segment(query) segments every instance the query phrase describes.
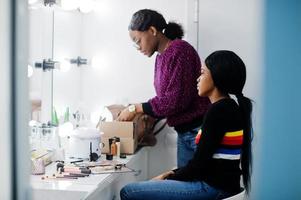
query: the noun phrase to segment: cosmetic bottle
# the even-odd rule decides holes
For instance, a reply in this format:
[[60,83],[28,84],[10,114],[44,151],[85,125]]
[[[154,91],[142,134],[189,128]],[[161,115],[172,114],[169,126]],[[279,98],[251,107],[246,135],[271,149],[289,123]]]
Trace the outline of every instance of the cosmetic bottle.
[[120,155],[120,138],[119,137],[115,137],[116,145],[116,151],[117,149],[116,154],[119,159]]
[[116,156],[117,152],[117,148],[116,141],[115,138],[112,142],[111,147],[111,154],[114,156]]

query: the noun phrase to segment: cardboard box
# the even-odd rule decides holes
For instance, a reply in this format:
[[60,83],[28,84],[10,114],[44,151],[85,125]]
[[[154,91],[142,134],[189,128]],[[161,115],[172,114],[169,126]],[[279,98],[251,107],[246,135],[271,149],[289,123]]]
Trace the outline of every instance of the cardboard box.
[[109,138],[115,137],[115,136],[120,138],[120,152],[122,153],[131,154],[135,153],[135,151],[137,147],[137,137],[134,133],[134,126],[133,122],[120,122],[114,121],[112,122],[102,122],[99,127],[100,131],[104,133],[101,138],[103,143],[104,143],[104,147],[102,149],[102,153],[109,153]]

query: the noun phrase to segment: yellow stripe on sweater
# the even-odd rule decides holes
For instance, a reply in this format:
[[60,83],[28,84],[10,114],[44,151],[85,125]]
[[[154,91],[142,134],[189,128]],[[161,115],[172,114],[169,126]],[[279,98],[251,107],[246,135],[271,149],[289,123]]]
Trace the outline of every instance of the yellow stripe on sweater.
[[239,131],[230,132],[226,132],[225,136],[227,137],[231,137],[242,136],[243,134],[243,130],[239,130]]

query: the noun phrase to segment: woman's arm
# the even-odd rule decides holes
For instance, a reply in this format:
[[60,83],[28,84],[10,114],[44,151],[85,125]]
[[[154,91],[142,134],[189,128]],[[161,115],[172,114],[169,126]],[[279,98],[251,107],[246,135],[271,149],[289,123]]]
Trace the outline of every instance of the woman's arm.
[[218,122],[222,119],[216,119],[220,117],[215,113],[208,113],[202,128],[203,130],[200,141],[197,147],[197,150],[192,160],[190,160],[188,164],[184,167],[174,170],[174,174],[167,177],[167,179],[181,180],[186,181],[194,180],[202,177],[204,172],[206,172],[210,166],[213,155],[221,142],[225,133],[223,129],[223,125]]
[[135,115],[139,113],[143,113],[143,111],[142,104],[140,103],[136,103],[138,104],[133,104],[127,107],[123,110],[121,111],[116,120],[119,121],[132,121],[134,119]]
[[169,176],[175,173],[171,170],[172,171],[168,171],[153,178],[150,180],[163,180],[167,178]]

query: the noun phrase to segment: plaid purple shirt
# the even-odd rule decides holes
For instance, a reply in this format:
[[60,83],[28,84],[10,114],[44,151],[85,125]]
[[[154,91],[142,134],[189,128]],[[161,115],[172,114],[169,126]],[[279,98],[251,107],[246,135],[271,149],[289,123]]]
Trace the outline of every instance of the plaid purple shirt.
[[167,123],[171,126],[175,126],[191,122],[191,121],[203,116],[208,109],[210,102],[208,98],[200,97],[198,96],[197,85],[197,78],[199,77],[201,69],[201,63],[198,54],[194,48],[186,41],[177,39],[172,41],[169,47],[161,54],[157,54],[155,65],[154,85],[156,92],[156,96],[149,100],[153,113],[157,116],[167,118]]

